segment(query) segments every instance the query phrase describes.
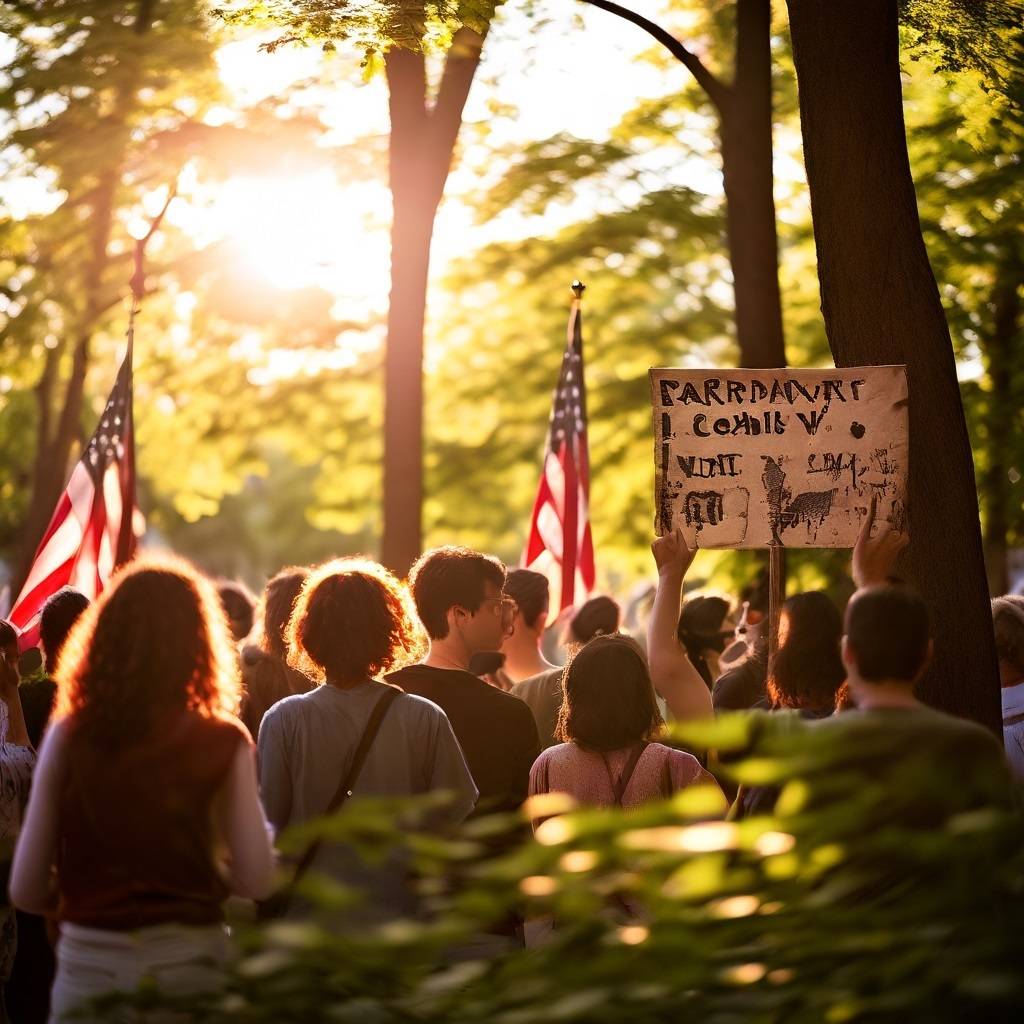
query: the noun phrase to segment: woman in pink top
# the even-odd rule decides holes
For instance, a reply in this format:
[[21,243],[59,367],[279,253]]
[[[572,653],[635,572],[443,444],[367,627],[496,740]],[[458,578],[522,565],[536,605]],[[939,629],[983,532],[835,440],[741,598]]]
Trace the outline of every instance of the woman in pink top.
[[663,799],[694,783],[717,784],[693,756],[655,742],[663,726],[645,656],[634,640],[620,633],[596,637],[581,648],[566,668],[563,679],[563,701],[555,734],[562,744],[546,749],[533,765],[530,778],[530,795],[551,792],[567,793],[583,805],[631,808],[652,800]]

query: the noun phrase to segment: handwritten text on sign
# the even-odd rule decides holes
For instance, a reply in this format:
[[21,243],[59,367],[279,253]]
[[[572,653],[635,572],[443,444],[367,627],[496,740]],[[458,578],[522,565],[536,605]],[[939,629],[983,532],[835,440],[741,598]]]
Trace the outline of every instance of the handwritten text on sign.
[[690,542],[700,547],[755,548],[775,545],[824,548],[852,547],[873,492],[879,497],[878,518],[901,530],[905,527],[908,437],[906,373],[902,365],[828,370],[651,370],[656,466],[656,527],[659,535],[680,525]]

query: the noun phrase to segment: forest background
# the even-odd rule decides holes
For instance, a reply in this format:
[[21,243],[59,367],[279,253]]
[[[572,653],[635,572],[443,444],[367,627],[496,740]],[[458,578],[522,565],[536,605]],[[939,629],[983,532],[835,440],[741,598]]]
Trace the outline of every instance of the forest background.
[[[26,556],[33,497],[61,485],[109,390],[124,343],[132,244],[176,187],[164,224],[150,246],[148,293],[136,334],[136,410],[140,503],[152,535],[216,574],[239,576],[255,586],[282,565],[380,548],[384,340],[388,311],[388,98],[378,59],[352,47],[259,49],[281,33],[231,26],[197,2],[84,3],[6,5],[0,17],[0,111],[5,139],[0,197],[0,550],[14,574]],[[424,545],[458,541],[519,561],[535,491],[573,278],[587,282],[584,319],[592,469],[591,512],[601,589],[620,590],[649,572],[653,470],[647,367],[739,365],[716,112],[690,73],[639,29],[593,7],[544,0],[501,5],[489,29],[433,237],[424,355]],[[908,23],[901,30],[908,144],[922,226],[951,330],[973,449],[990,587],[1008,589],[1012,551],[1024,545],[1024,368],[1020,303],[1023,281],[1020,74],[994,90],[978,70],[950,67],[948,50]],[[786,361],[793,366],[828,366],[786,12],[777,4],[771,28],[775,200]],[[732,74],[736,4],[687,2],[634,5],[688,44],[715,75]],[[830,585],[845,569],[845,555],[806,551],[790,558],[791,588]],[[728,588],[751,574],[751,555],[718,552],[701,560],[703,582]],[[139,32],[140,8],[159,14]]]

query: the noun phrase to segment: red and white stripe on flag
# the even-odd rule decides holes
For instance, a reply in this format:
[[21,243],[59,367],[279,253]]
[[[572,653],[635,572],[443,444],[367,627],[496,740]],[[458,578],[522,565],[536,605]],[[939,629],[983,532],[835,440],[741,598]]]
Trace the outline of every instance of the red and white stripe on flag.
[[46,600],[64,586],[73,586],[92,600],[99,595],[114,569],[133,555],[136,537],[136,517],[131,382],[131,353],[129,349],[100,421],[81,458],[75,466],[36,553],[27,578],[8,618],[19,631],[19,647],[22,651],[39,644],[39,615]]
[[549,621],[553,621],[563,609],[584,602],[595,586],[595,564],[589,517],[589,464],[586,425],[586,403],[579,298],[574,301],[570,316],[567,345],[558,384],[555,391],[543,469],[533,510],[529,535],[523,559],[523,567],[544,574],[549,580],[551,597]]

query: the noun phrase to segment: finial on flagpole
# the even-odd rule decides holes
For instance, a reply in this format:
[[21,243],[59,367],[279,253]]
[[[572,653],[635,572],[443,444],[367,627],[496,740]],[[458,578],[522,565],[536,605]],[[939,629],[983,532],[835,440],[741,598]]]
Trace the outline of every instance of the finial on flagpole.
[[572,281],[571,288],[577,300],[581,299],[586,287],[579,279]]

